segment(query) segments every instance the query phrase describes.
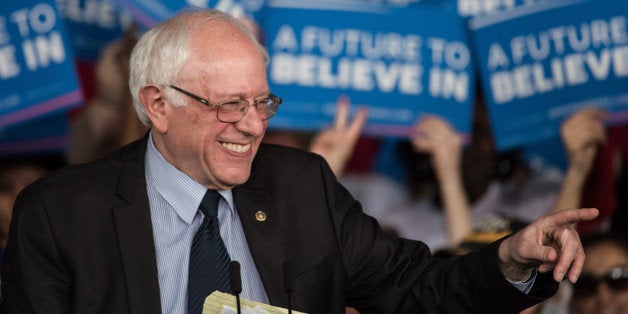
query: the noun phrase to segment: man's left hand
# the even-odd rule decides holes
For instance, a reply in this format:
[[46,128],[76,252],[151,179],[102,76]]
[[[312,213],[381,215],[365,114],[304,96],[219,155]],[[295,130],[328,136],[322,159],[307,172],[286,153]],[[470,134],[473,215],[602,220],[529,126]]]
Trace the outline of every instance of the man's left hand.
[[579,236],[575,228],[575,224],[581,221],[593,220],[600,213],[594,208],[585,208],[583,209],[573,209],[561,211],[553,214],[542,216],[522,230],[502,242],[499,248],[500,265],[505,276],[512,281],[520,281],[527,277],[536,266],[541,273],[553,270],[553,278],[558,282],[562,281],[567,273],[569,281],[573,283],[578,279],[584,262],[585,256]]

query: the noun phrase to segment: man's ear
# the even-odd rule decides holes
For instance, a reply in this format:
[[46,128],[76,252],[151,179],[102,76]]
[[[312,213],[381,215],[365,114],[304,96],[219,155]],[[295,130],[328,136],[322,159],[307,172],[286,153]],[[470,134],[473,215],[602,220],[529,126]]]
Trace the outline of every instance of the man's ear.
[[164,92],[161,88],[153,85],[146,85],[141,88],[139,94],[139,98],[145,109],[148,117],[151,120],[152,128],[161,133],[166,133],[168,128],[168,121],[166,117],[166,111],[167,111]]

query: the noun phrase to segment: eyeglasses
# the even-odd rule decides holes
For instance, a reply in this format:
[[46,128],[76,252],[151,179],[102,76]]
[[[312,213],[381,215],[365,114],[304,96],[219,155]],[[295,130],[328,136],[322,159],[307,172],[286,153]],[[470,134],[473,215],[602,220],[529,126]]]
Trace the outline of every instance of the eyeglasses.
[[228,101],[220,103],[213,103],[199,96],[173,85],[168,86],[207,106],[212,106],[216,108],[217,118],[220,122],[233,123],[240,121],[247,112],[251,106],[255,107],[255,111],[258,117],[262,120],[268,120],[276,113],[278,106],[282,103],[282,99],[273,94],[255,100],[252,104],[248,101],[244,99],[238,100]]
[[628,287],[628,266],[617,266],[611,268],[602,276],[596,276],[585,274],[581,275],[578,280],[574,285],[573,292],[574,296],[583,297],[591,296],[595,294],[600,284],[604,282],[612,291],[617,292],[625,291]]

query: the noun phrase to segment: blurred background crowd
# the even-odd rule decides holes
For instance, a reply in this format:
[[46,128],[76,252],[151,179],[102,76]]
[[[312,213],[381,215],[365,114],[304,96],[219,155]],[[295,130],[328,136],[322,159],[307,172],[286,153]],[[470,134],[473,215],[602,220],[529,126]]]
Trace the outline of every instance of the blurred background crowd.
[[[583,240],[587,257],[581,279],[574,285],[565,282],[554,298],[532,309],[528,313],[628,313],[628,123],[607,124],[613,114],[601,108],[588,107],[576,111],[561,122],[558,145],[553,148],[564,160],[557,165],[530,158],[522,146],[500,151],[496,147],[483,91],[478,88],[473,104],[473,118],[470,136],[463,135],[446,118],[435,115],[424,115],[414,123],[410,136],[389,138],[362,133],[370,114],[368,108],[355,104],[346,95],[338,95],[333,122],[326,128],[316,131],[273,129],[271,120],[265,142],[296,147],[322,155],[330,165],[337,177],[362,204],[365,212],[377,218],[384,228],[401,237],[421,240],[428,244],[436,256],[464,254],[518,230],[541,215],[569,208],[594,207],[602,212],[595,221],[577,226]],[[69,113],[68,143],[63,149],[3,152],[0,158],[0,249],[6,242],[14,199],[22,188],[45,174],[65,165],[87,162],[101,157],[146,134],[147,129],[137,118],[131,104],[128,84],[128,58],[135,42],[137,28],[129,26],[121,36],[105,45],[93,62],[76,62],[85,101]]]

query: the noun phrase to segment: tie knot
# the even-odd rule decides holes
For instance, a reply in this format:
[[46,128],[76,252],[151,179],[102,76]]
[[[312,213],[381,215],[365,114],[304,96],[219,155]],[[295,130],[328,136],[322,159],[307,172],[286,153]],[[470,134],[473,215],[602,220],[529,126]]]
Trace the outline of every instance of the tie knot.
[[199,208],[203,213],[204,215],[209,216],[213,218],[217,217],[218,206],[221,195],[217,191],[213,190],[207,190],[200,204]]

